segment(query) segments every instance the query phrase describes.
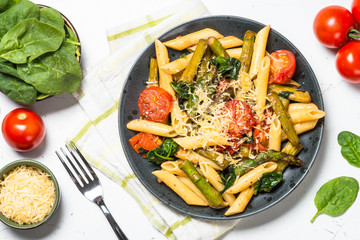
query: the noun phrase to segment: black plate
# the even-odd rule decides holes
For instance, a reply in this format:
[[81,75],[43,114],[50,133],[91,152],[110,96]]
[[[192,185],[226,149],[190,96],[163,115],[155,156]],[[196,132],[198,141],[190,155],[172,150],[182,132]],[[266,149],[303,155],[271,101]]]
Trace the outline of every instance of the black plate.
[[[128,140],[137,133],[127,129],[126,125],[129,121],[139,118],[138,106],[137,103],[140,92],[145,88],[148,75],[150,57],[156,57],[154,43],[151,43],[139,57],[133,66],[129,74],[121,96],[121,100],[119,110],[119,131],[126,157],[135,174],[146,188],[156,197],[165,204],[186,214],[197,217],[209,219],[216,219],[220,220],[241,218],[258,213],[277,203],[290,193],[304,178],[315,160],[317,154],[320,146],[323,130],[323,120],[319,121],[315,129],[299,136],[304,148],[298,156],[305,161],[305,166],[301,167],[287,168],[284,173],[284,181],[280,186],[270,193],[263,193],[253,198],[243,213],[227,217],[224,214],[227,208],[218,210],[206,207],[189,206],[169,188],[166,185],[158,183],[156,177],[150,173],[160,168],[156,164],[148,162],[134,151],[128,142]],[[225,36],[228,35],[234,35],[242,39],[246,30],[252,30],[256,32],[266,25],[254,21],[238,17],[228,16],[213,16],[187,22],[167,32],[159,38],[162,41],[172,39],[180,35],[184,35],[207,27],[215,29]],[[292,51],[296,58],[297,64],[295,73],[293,78],[302,85],[301,89],[309,91],[313,102],[321,109],[323,109],[323,102],[319,86],[315,76],[309,64],[301,53],[290,41],[273,29],[271,29],[267,46],[267,51],[272,52],[280,49],[284,49]],[[181,52],[169,49],[169,57],[173,60],[179,57]]]

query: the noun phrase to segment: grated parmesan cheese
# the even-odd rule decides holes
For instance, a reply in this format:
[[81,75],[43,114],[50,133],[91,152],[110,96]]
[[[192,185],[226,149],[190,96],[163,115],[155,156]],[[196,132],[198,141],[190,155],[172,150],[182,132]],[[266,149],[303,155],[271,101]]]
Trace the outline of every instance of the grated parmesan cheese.
[[4,176],[4,180],[0,182],[0,210],[5,217],[21,225],[26,224],[31,224],[42,221],[51,211],[55,202],[55,186],[49,175],[39,168],[22,165],[17,167],[9,173]]

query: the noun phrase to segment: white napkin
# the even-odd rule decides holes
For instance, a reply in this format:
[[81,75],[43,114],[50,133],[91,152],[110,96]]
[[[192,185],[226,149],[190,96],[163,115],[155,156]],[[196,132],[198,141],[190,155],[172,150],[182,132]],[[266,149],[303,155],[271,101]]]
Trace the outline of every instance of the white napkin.
[[143,187],[128,164],[121,145],[118,132],[118,113],[119,97],[126,77],[132,65],[143,49],[157,37],[174,26],[192,19],[208,15],[208,11],[200,0],[184,0],[165,9],[147,15],[136,20],[107,31],[111,53],[109,57],[94,68],[87,72],[83,80],[81,88],[74,95],[77,99],[87,118],[72,138],[90,163],[119,184],[124,188],[123,194],[129,193],[143,210],[144,214],[148,217],[151,223],[169,239],[213,239],[219,236],[235,225],[239,220],[212,221],[193,218],[170,208],[157,199]]

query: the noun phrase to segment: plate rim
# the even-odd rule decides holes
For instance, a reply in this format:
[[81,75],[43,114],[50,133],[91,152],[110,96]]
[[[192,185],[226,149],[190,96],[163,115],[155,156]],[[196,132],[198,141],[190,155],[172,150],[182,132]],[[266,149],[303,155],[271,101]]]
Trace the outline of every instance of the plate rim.
[[[272,207],[277,204],[292,193],[301,183],[305,179],[317,158],[322,142],[324,130],[325,117],[320,120],[321,124],[318,123],[316,127],[319,129],[320,133],[318,137],[319,139],[314,152],[312,159],[307,168],[293,187],[275,201],[272,202],[258,210],[247,214],[239,214],[228,216],[207,216],[187,211],[169,201],[165,200],[156,192],[152,188],[149,183],[138,176],[139,171],[134,165],[128,152],[123,147],[125,156],[132,170],[142,185],[157,199],[171,208],[169,209],[174,209],[184,214],[203,219],[214,220],[231,220],[244,218],[258,214]],[[122,125],[122,119],[121,115],[123,107],[123,99],[125,95],[124,91],[130,75],[132,71],[144,53],[148,51],[149,48],[154,47],[154,41],[151,41],[141,52],[137,57],[126,76],[125,81],[121,90],[118,111],[118,129],[122,146],[125,146],[128,142],[128,139],[125,139],[122,127],[126,129],[126,126]],[[264,27],[266,25],[255,20],[238,16],[228,15],[212,15],[194,19],[180,24],[179,24],[160,35],[157,39],[162,40],[168,34],[177,29],[189,24],[204,20],[219,19],[235,20],[240,21],[245,21],[249,23]],[[294,49],[295,49],[300,56],[304,59],[313,80],[313,83],[320,92],[317,96],[319,101],[318,108],[324,111],[324,102],[320,86],[316,76],[309,62],[302,53],[290,40],[273,28],[270,28],[272,32],[281,37],[282,41],[284,41]]]

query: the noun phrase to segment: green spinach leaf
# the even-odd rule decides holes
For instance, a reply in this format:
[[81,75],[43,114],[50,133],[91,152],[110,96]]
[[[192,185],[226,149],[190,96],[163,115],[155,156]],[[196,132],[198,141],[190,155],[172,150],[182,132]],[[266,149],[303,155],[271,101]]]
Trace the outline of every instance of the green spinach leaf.
[[174,160],[173,154],[174,155],[179,149],[178,144],[173,140],[169,138],[168,138],[161,144],[159,148],[155,148],[147,152],[146,157],[148,161],[153,162],[157,164],[160,164],[166,161],[173,160]]
[[7,59],[0,58],[0,73],[3,73],[11,75],[15,77],[20,78],[20,77],[16,69],[16,66],[12,63],[6,60]]
[[349,164],[356,167],[360,167],[360,138],[359,136],[348,131],[342,131],[338,136],[338,142],[341,147],[341,153],[343,157],[347,160]]
[[26,64],[21,64],[17,66],[18,73],[23,80],[29,84],[33,85],[39,92],[51,95],[58,95],[65,92],[68,93],[72,93],[76,91],[80,85],[82,78],[81,67],[73,52],[70,52],[66,45],[70,43],[64,42],[60,49],[57,51],[52,53],[48,53]]
[[14,1],[10,0],[6,4],[5,8],[9,8],[8,9],[0,14],[0,39],[13,27],[19,23],[26,19],[31,18],[39,19],[40,15],[39,7],[35,4],[27,0]]
[[15,101],[18,102],[22,104],[31,104],[35,103],[37,95],[37,93],[36,89],[32,86],[17,78],[13,76],[1,73],[0,74],[0,91]]
[[40,9],[40,17],[39,21],[46,23],[55,27],[62,31],[63,34],[65,38],[65,35],[64,20],[60,13],[56,10],[51,8],[44,8]]
[[314,201],[318,211],[315,215],[311,220],[312,223],[317,216],[323,213],[332,216],[337,216],[342,214],[352,205],[356,198],[359,190],[359,185],[357,180],[351,177],[347,177],[343,176],[331,180],[326,183],[320,188],[316,194]]
[[253,194],[257,195],[257,193],[262,192],[269,192],[282,181],[283,177],[284,176],[280,173],[272,172],[267,172],[269,173],[264,173],[259,180],[259,181],[256,182],[254,190],[256,192]]
[[234,80],[238,78],[238,74],[241,66],[241,62],[237,59],[235,58],[231,58],[227,59],[223,57],[215,57],[217,58],[210,60],[211,64],[213,64],[217,67],[218,71],[224,78],[228,78]]
[[64,39],[64,34],[57,28],[45,23],[43,23],[33,18],[31,18],[23,21],[18,24],[9,30],[3,37],[0,42],[0,57],[4,58],[16,64],[22,64],[27,62],[28,60],[31,61],[44,54],[49,52],[53,52],[57,50],[61,45]]
[[224,186],[224,189],[219,193],[222,194],[229,188],[233,185],[235,181],[237,176],[235,172],[235,169],[233,164],[231,164],[221,172],[221,182]]

